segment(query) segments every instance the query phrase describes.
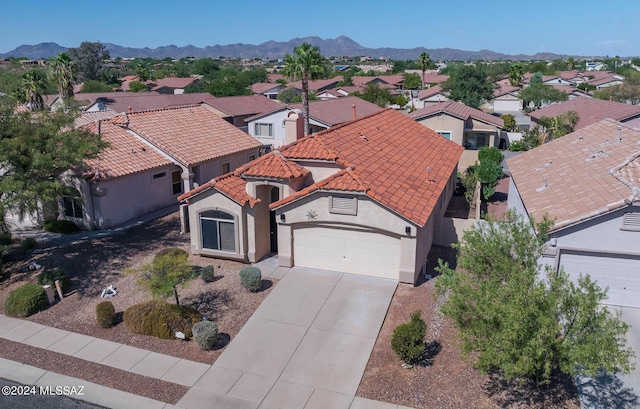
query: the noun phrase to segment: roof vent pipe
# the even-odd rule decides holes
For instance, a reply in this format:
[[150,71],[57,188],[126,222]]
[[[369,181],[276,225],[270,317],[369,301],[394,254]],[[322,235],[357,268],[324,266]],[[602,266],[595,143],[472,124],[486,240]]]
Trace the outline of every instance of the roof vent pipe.
[[353,113],[353,118],[354,120],[357,119],[357,114],[356,105],[354,104],[352,105]]
[[618,142],[621,142],[622,140],[621,134],[622,126],[618,125],[617,128],[617,138]]

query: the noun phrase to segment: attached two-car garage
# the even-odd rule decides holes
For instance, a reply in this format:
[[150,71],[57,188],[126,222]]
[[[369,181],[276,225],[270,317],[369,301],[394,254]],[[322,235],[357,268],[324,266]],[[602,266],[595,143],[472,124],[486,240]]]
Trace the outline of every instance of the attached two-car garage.
[[606,254],[600,255],[572,253],[562,253],[560,259],[560,264],[568,274],[572,281],[577,282],[580,275],[588,274],[603,289],[608,287],[607,298],[603,303],[611,305],[640,308],[640,257]]
[[316,225],[303,225],[293,228],[293,257],[295,266],[338,271],[356,274],[394,279],[398,280],[400,261],[400,237],[369,229],[350,227],[324,227]]

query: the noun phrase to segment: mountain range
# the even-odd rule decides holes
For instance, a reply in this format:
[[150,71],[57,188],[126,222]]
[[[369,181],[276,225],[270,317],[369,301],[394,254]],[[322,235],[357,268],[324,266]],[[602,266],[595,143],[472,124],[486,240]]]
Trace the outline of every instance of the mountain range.
[[[132,48],[109,43],[103,43],[112,57],[131,58],[168,58],[178,59],[188,57],[202,58],[206,57],[217,58],[221,56],[236,58],[281,58],[287,53],[291,53],[294,46],[306,42],[319,47],[321,52],[325,56],[367,56],[375,58],[384,57],[396,60],[415,60],[423,52],[427,52],[433,60],[441,61],[500,60],[549,60],[566,58],[566,56],[552,53],[537,53],[533,55],[518,54],[510,55],[483,49],[479,51],[470,51],[448,48],[429,49],[422,47],[408,49],[394,48],[368,48],[345,36],[340,36],[334,39],[325,39],[314,37],[295,38],[286,42],[268,41],[258,45],[245,44],[239,43],[235,44],[207,46],[202,48],[189,45],[181,47],[174,45],[163,46],[155,48]],[[23,57],[30,59],[49,58],[67,50],[67,48],[56,43],[49,42],[32,45],[23,45],[4,54],[0,54],[0,58]]]

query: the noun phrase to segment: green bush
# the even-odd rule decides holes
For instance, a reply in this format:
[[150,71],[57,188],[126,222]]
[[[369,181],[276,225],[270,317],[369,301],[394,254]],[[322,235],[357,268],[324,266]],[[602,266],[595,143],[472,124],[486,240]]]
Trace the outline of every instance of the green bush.
[[10,232],[6,231],[0,231],[0,245],[7,245],[11,244],[12,240],[12,236]]
[[160,250],[154,257],[154,262],[155,262],[163,257],[168,256],[172,258],[177,258],[184,259],[182,258],[187,259],[189,255],[185,250],[178,248],[167,248]]
[[416,361],[424,354],[426,347],[424,342],[424,338],[426,334],[426,323],[421,317],[420,311],[414,311],[411,315],[411,319],[409,323],[402,324],[395,328],[391,342],[391,346],[393,350],[404,362],[409,363]]
[[207,282],[212,282],[215,280],[214,271],[214,267],[212,266],[206,266],[201,269],[200,274],[202,281]]
[[43,285],[50,285],[54,289],[56,288],[55,283],[56,280],[59,280],[60,284],[63,294],[67,292],[71,287],[71,278],[67,274],[57,268],[52,270],[46,270],[41,273],[38,278],[38,284]]
[[31,250],[36,248],[38,244],[36,240],[33,238],[29,237],[22,240],[21,245],[24,250]]
[[96,319],[99,325],[103,328],[108,328],[112,327],[115,323],[115,308],[111,301],[104,301],[97,304],[96,309]]
[[193,324],[193,340],[199,345],[201,349],[205,350],[209,350],[213,348],[217,344],[218,340],[218,327],[214,322],[210,321],[201,321]]
[[194,324],[202,320],[200,313],[192,307],[182,306],[177,305],[158,300],[153,300],[131,306],[124,312],[123,319],[125,325],[128,330],[135,333],[145,335],[150,335],[166,339],[171,339],[175,338],[175,332],[180,331],[184,333],[187,338],[192,338],[192,328]]
[[5,303],[5,314],[16,317],[27,317],[47,308],[49,304],[44,288],[40,285],[29,283],[30,284],[25,284],[10,293]]
[[251,292],[258,292],[261,288],[261,272],[259,268],[255,267],[247,266],[249,267],[244,267],[240,270],[239,274],[241,282],[244,288]]
[[481,162],[487,161],[491,161],[495,162],[499,164],[504,160],[504,156],[497,147],[481,147],[478,153],[478,160]]
[[48,220],[43,223],[43,229],[46,231],[56,233],[69,234],[78,231],[78,226],[74,223],[70,221],[66,220]]

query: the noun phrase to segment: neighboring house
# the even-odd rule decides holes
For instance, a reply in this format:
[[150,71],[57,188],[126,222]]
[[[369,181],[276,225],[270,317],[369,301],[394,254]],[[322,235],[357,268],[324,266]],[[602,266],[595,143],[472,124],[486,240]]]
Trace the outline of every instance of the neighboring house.
[[586,62],[586,71],[600,71],[605,69],[607,65],[601,62]]
[[[357,97],[344,97],[321,101],[310,101],[309,108],[309,120],[312,133],[382,110],[379,106]],[[295,104],[288,106],[281,106],[277,109],[247,118],[248,133],[262,143],[277,148],[285,144],[285,120],[290,109],[303,109],[302,104]]]
[[254,262],[276,252],[280,266],[297,266],[338,271],[355,274],[388,278],[414,284],[425,271],[428,254],[434,238],[435,219],[444,214],[456,186],[457,164],[463,149],[410,119],[405,114],[387,109],[306,137],[302,137],[303,119],[300,110],[289,111],[286,119],[287,145],[178,197],[187,208],[191,237],[191,252],[195,254]]
[[[156,92],[144,92],[140,93],[122,92],[109,92],[107,93],[86,93],[74,94],[74,99],[78,104],[82,110],[89,112],[95,111],[110,110],[118,112],[139,111],[174,107],[188,105],[197,104],[215,99],[210,93],[194,93],[177,95],[169,94],[160,94]],[[52,98],[52,110],[63,106],[61,97],[56,96]]]
[[416,108],[420,109],[423,108],[435,105],[439,103],[449,101],[448,97],[442,90],[441,86],[437,85],[425,89],[418,92],[417,97]]
[[157,92],[161,94],[177,94],[175,95],[183,94],[187,86],[198,82],[200,78],[196,77],[176,78],[178,77],[167,77],[153,81],[153,85],[150,90]]
[[624,84],[624,77],[618,75],[599,79],[595,79],[588,82],[588,84],[595,86],[597,90],[612,86]]
[[245,120],[250,117],[265,112],[269,112],[284,106],[280,102],[273,100],[261,95],[253,95],[249,96],[234,96],[215,98],[206,102],[217,114],[228,122],[246,132],[247,130]]
[[475,150],[487,146],[493,146],[498,147],[500,143],[500,136],[504,123],[502,119],[455,101],[449,101],[430,106],[410,113],[409,117],[421,124],[433,130],[445,138],[451,140],[466,149]]
[[509,206],[525,217],[540,221],[546,215],[554,222],[541,263],[554,269],[563,268],[574,282],[582,274],[589,274],[602,289],[608,288],[606,304],[640,308],[640,188],[640,131],[613,120],[605,119],[507,160],[511,175],[508,197]]
[[353,86],[361,87],[364,88],[367,84],[371,83],[380,85],[385,84],[392,86],[392,88],[397,90],[402,89],[404,79],[404,75],[382,75],[380,76],[353,76],[351,80],[352,80]]
[[278,94],[287,87],[286,86],[278,83],[255,83],[251,85],[251,90],[253,95],[261,95],[266,97],[270,99],[277,99]]
[[552,118],[556,116],[570,111],[575,111],[578,115],[579,119],[574,129],[578,130],[607,118],[609,118],[623,122],[628,122],[633,120],[640,121],[640,106],[636,106],[615,102],[581,96],[564,102],[553,104],[541,109],[534,111],[529,114],[532,120],[532,126],[537,124],[541,117]]
[[519,87],[509,85],[502,82],[498,84],[498,88],[493,91],[493,99],[484,104],[483,108],[488,111],[500,113],[506,113],[519,112],[523,106],[523,102],[519,95],[520,91]]
[[176,197],[201,183],[231,170],[257,157],[260,144],[248,135],[211,112],[205,104],[186,107],[120,114],[108,120],[99,121],[86,125],[86,129],[99,134],[110,144],[97,159],[88,161],[88,168],[76,170],[84,177],[73,177],[73,171],[68,174],[66,180],[77,191],[62,199],[62,217],[73,221],[85,229],[102,229],[117,225],[142,215],[175,203]]
[[[328,79],[312,80],[308,81],[308,90],[311,92],[315,92],[317,93],[325,90],[334,88],[343,80],[343,76],[336,76],[336,77]],[[302,80],[293,82],[287,84],[287,87],[291,87],[297,89],[302,93]]]

